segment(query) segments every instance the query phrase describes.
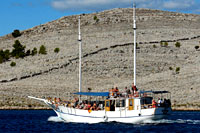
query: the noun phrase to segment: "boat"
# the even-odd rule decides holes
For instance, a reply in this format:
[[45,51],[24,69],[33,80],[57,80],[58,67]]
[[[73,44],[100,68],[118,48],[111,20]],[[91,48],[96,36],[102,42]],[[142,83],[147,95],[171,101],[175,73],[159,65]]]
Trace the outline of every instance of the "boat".
[[[133,5],[133,19],[134,41],[134,71],[133,69],[134,77],[134,81],[132,85],[131,93],[129,89],[125,88],[124,92],[119,92],[117,87],[106,92],[82,92],[82,88],[81,77],[82,79],[81,71],[82,43],[80,28],[80,15],[79,18],[79,27],[78,25],[79,34],[78,38],[79,44],[79,91],[73,94],[78,96],[72,101],[63,101],[59,98],[55,99],[50,98],[46,99],[29,96],[28,97],[32,99],[38,100],[43,102],[55,111],[58,117],[67,122],[84,123],[92,123],[109,122],[132,123],[138,123],[150,120],[155,120],[164,118],[168,116],[171,112],[171,104],[170,100],[171,96],[169,91],[150,91],[138,90],[136,86],[136,20],[135,11],[136,7]],[[91,97],[93,97],[97,100],[91,100]]]

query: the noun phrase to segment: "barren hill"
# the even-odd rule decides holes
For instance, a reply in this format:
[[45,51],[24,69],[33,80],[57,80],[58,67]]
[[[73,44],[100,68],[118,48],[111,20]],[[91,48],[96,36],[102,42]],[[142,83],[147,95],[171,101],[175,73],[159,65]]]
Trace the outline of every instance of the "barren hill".
[[[193,47],[200,45],[200,15],[175,13],[156,10],[142,9],[136,9],[137,18],[137,41],[138,45],[137,54],[137,85],[139,89],[150,90],[169,90],[171,94],[172,103],[174,107],[193,108],[200,109],[200,97],[199,93],[200,85],[200,52]],[[0,104],[1,108],[12,107],[27,107],[35,106],[40,107],[44,105],[31,101],[26,97],[29,95],[41,97],[43,96],[60,97],[64,100],[69,93],[78,91],[78,44],[77,40],[78,36],[78,15],[74,16],[67,16],[51,22],[34,27],[25,31],[21,31],[22,35],[17,38],[13,38],[10,34],[0,38],[0,49],[12,49],[15,40],[19,40],[28,49],[38,48],[42,45],[45,45],[47,49],[47,55],[28,56],[23,59],[16,59],[12,58],[10,61],[0,64]],[[81,26],[83,46],[83,91],[87,91],[87,88],[92,88],[93,91],[106,91],[114,86],[118,86],[121,90],[126,86],[130,87],[133,77],[133,46],[132,9],[116,9],[104,11],[99,13],[85,14],[81,15]],[[160,47],[160,41],[164,41],[168,42],[168,46],[164,47]],[[56,47],[60,48],[60,52],[57,54],[53,52]],[[17,65],[13,67],[10,66],[11,61],[15,61]],[[174,45],[177,42],[181,42],[181,47],[179,48]],[[179,74],[175,71],[177,67],[181,67]],[[96,15],[98,20],[93,20]],[[173,70],[168,69],[171,67]]]

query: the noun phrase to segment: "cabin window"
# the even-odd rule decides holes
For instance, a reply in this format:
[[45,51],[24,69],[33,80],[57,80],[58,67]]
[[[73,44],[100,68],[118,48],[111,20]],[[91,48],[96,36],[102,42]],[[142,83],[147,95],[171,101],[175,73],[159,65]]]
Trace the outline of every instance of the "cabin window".
[[125,107],[125,100],[116,100],[116,107]]
[[152,99],[154,98],[150,97],[145,97],[141,98],[141,105],[148,104],[152,104]]
[[129,99],[129,106],[133,106],[132,100],[133,102],[132,98],[130,101]]
[[110,101],[106,101],[106,107],[110,107]]
[[135,109],[134,108],[133,106],[134,104],[134,99],[129,99],[129,105],[128,109],[131,110]]

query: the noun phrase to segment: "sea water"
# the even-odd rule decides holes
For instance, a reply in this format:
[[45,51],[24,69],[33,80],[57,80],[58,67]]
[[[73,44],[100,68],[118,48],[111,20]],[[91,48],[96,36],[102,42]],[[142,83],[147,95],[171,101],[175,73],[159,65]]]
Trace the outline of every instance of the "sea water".
[[0,133],[9,132],[93,132],[91,133],[97,132],[110,133],[114,132],[121,133],[128,132],[126,133],[139,132],[149,132],[147,133],[156,132],[183,132],[193,132],[197,133],[200,132],[200,112],[196,111],[174,111],[167,119],[163,119],[156,121],[146,121],[142,123],[138,124],[127,124],[114,122],[108,123],[89,124],[77,123],[68,123],[57,117],[55,113],[51,110],[0,110]]

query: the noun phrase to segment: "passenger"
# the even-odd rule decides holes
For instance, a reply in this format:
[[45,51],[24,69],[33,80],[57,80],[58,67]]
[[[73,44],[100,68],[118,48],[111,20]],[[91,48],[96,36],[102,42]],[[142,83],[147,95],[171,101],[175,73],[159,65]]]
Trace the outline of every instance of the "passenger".
[[60,98],[57,98],[57,103],[60,104],[61,100]]
[[155,108],[156,108],[156,103],[154,99],[152,101],[152,107]]
[[97,110],[97,107],[96,102],[94,102],[92,107],[90,108],[93,110]]
[[99,110],[103,110],[103,104],[99,104],[98,109]]
[[164,100],[161,98],[160,102],[160,106],[163,107],[164,104]]
[[84,103],[82,103],[80,107],[80,109],[83,109],[84,107]]
[[138,89],[137,88],[134,84],[133,82],[132,85],[132,89],[135,95],[135,93],[136,93]]
[[111,98],[114,96],[114,88],[113,88],[109,90],[109,94]]
[[132,87],[129,95],[129,98],[133,98],[134,96],[134,89]]
[[80,108],[80,104],[79,104],[74,108],[79,109]]
[[161,105],[161,100],[162,99],[158,98],[158,107],[162,106]]
[[127,87],[125,87],[123,92],[122,95],[123,97],[127,97],[128,95],[127,89],[128,91]]
[[115,87],[114,90],[114,96],[115,98],[119,96],[119,91],[118,87]]
[[89,110],[90,108],[91,110],[91,106],[90,102],[87,104]]
[[51,102],[51,97],[49,97],[47,98],[48,102]]
[[54,104],[56,104],[57,98],[55,96],[53,103],[54,101]]
[[83,109],[85,110],[88,110],[88,106],[85,102],[84,107]]
[[164,98],[163,106],[166,107],[168,107],[168,104],[166,98]]
[[74,108],[77,107],[78,103],[79,103],[79,99],[75,97],[74,102]]

